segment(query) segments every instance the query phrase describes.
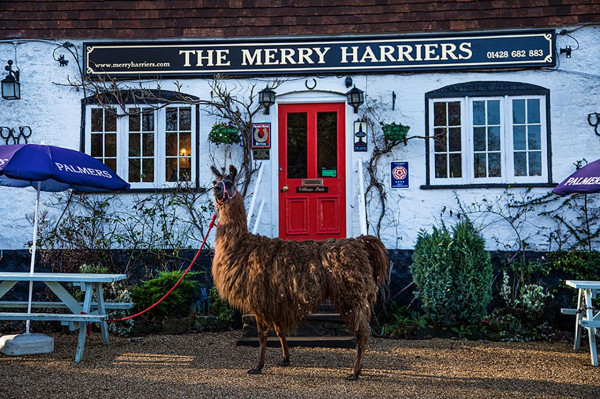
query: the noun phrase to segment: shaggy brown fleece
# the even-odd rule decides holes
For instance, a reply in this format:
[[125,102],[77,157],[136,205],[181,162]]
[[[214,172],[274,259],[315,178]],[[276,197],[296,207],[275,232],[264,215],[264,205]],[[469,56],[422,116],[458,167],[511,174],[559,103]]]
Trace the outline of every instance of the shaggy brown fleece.
[[380,240],[373,236],[323,241],[285,241],[248,233],[246,213],[242,195],[237,193],[234,183],[237,172],[231,165],[229,175],[223,175],[213,167],[217,180],[213,189],[219,213],[212,270],[215,285],[223,299],[244,312],[255,314],[260,344],[258,365],[248,373],[259,374],[264,366],[267,335],[270,330],[274,330],[280,338],[283,354],[281,365],[289,365],[289,355],[285,335],[293,331],[297,324],[326,299],[330,298],[343,319],[356,336],[358,345],[358,353],[349,379],[357,379],[361,370],[362,356],[366,348],[370,332],[369,323],[373,306],[380,286],[388,283],[388,264],[387,252]]

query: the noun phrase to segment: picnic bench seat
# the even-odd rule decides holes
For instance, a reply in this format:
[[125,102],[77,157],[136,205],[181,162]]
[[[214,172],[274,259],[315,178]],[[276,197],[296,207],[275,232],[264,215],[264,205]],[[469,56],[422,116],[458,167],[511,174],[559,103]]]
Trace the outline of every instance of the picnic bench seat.
[[84,314],[72,314],[50,313],[27,313],[19,312],[15,313],[3,312],[0,315],[0,320],[14,320],[23,321],[27,320],[38,321],[53,321],[76,322],[100,322],[106,319],[106,315]]
[[567,315],[576,315],[577,313],[577,309],[571,308],[561,308],[561,313]]
[[[62,302],[32,302],[31,307],[34,308],[45,308],[50,309],[54,308],[59,309],[66,309],[67,305]],[[14,309],[27,308],[29,302],[25,301],[0,301],[0,309],[4,308],[9,309]],[[126,310],[130,309],[135,305],[132,303],[117,303],[105,302],[104,305],[105,309],[112,310]],[[98,303],[96,302],[91,302],[91,309],[98,309]],[[80,305],[83,306],[83,302],[79,302]]]
[[[600,337],[600,320],[580,320],[579,325],[584,328],[596,328],[596,335]],[[576,316],[577,314],[577,309],[573,308],[561,308],[561,314]],[[600,314],[600,310],[595,310],[594,313],[595,317],[599,312]]]
[[[38,313],[38,318],[34,318],[13,316],[22,314],[27,315],[27,313],[20,313],[0,312],[0,320],[21,320],[44,321],[58,321],[65,325],[69,325],[70,331],[76,331],[79,327],[76,323],[81,321],[96,322],[103,321],[89,318],[85,320],[80,320],[64,316],[71,316],[70,314],[50,313]],[[31,302],[31,309],[68,309],[68,306],[62,302]],[[27,301],[0,301],[0,310],[5,309],[25,309],[29,306]],[[115,303],[105,302],[104,305],[105,310],[130,310],[134,305],[133,303]],[[93,316],[98,309],[98,302],[92,302],[89,316]],[[79,302],[80,306],[83,306],[83,302]],[[42,318],[42,314],[48,315]]]

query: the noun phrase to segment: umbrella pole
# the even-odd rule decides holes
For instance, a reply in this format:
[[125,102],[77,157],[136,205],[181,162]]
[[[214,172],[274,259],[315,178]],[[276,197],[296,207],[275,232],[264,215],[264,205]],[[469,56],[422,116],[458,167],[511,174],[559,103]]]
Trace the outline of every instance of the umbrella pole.
[[[38,181],[37,188],[37,193],[34,220],[33,238],[31,252],[30,276],[34,274],[34,268],[36,251],[36,247],[38,228],[38,216],[40,197],[41,185],[41,181]],[[33,285],[33,281],[29,281],[28,306],[27,314],[31,314],[32,297]],[[30,320],[26,320],[26,334],[30,334]]]

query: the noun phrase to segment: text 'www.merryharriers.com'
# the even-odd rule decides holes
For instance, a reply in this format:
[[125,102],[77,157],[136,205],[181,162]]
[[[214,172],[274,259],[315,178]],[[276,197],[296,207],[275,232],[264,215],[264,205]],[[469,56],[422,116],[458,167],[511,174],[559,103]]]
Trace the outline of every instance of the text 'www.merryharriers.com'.
[[126,63],[115,63],[101,64],[99,63],[95,64],[96,68],[101,69],[109,69],[124,68],[128,69],[133,68],[164,68],[172,66],[169,62],[162,63],[148,62],[135,62],[131,61]]

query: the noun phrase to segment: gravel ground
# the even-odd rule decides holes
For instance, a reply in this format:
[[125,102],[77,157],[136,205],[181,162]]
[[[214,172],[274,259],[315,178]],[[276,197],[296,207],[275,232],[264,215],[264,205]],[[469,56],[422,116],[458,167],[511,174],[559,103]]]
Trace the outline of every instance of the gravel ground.
[[245,372],[256,362],[257,348],[235,346],[241,332],[233,332],[180,335],[153,335],[140,338],[121,338],[112,336],[109,347],[103,346],[97,332],[87,339],[84,360],[78,364],[73,362],[77,338],[75,334],[54,334],[55,352],[49,354],[21,357],[0,356],[0,398],[342,398],[600,398],[600,368],[591,367],[587,348],[582,339],[582,349],[575,353],[570,342],[505,343],[440,339],[424,340],[393,340],[372,338],[364,362],[363,373],[358,381],[345,381],[356,351],[348,349],[291,348],[291,367],[274,366],[280,356],[280,349],[268,348],[267,362],[262,375],[249,375]]

